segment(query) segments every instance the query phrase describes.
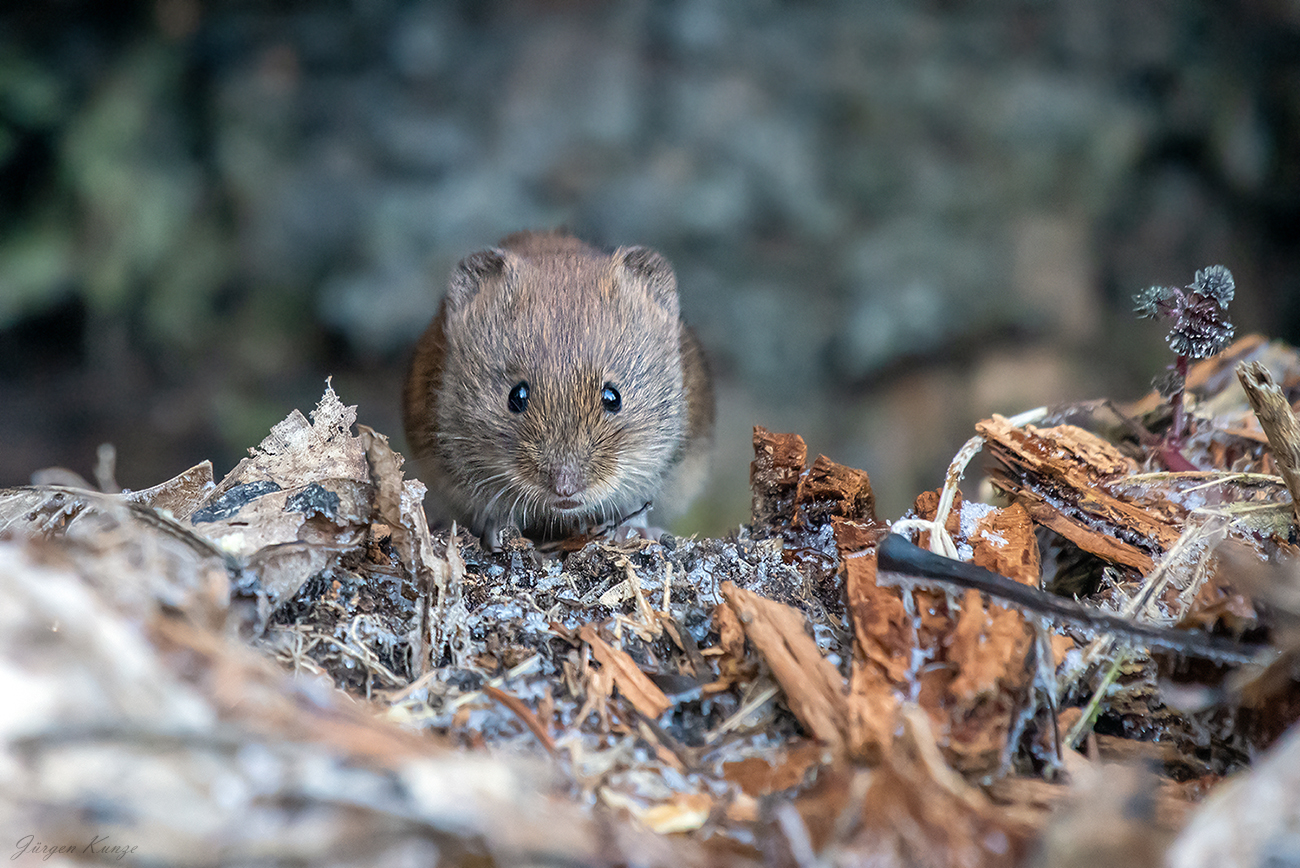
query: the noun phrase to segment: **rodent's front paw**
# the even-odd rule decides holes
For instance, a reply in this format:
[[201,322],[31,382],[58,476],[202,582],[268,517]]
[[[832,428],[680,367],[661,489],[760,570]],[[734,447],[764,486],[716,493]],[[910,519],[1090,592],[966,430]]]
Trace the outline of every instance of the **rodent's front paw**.
[[485,525],[480,536],[480,545],[486,551],[493,553],[499,553],[503,551],[504,545],[505,528],[499,525],[495,521],[489,520]]

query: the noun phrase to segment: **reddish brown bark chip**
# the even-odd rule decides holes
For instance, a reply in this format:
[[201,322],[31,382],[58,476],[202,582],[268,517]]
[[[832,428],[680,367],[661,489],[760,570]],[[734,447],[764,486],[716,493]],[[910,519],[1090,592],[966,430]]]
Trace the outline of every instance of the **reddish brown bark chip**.
[[[928,521],[933,521],[935,517],[941,497],[940,491],[933,490],[920,493],[914,500],[913,509],[917,516]],[[960,514],[962,499],[961,491],[956,491],[951,509],[947,516],[944,526],[949,535],[956,537],[960,532]],[[928,531],[919,534],[915,543],[922,548],[930,549],[930,535]]]
[[[988,601],[972,590],[954,607],[946,594],[919,587],[903,591],[899,587],[878,585],[875,551],[842,554],[849,611],[854,628],[855,650],[850,699],[854,755],[887,750],[896,726],[896,713],[900,699],[913,696],[928,713],[954,767],[969,771],[987,770],[998,762],[1030,671],[1026,662],[1034,637],[1021,612]],[[999,510],[977,504],[962,509],[977,511],[967,522],[954,512],[953,527],[973,527],[969,537],[958,537],[975,551],[974,562],[1029,584],[1039,583],[1039,554],[1031,520],[1022,506]],[[920,498],[918,506],[932,517],[938,495]]]
[[880,588],[875,582],[877,565],[875,552],[871,551],[845,557],[846,592],[851,620],[854,628],[854,658],[850,681],[850,741],[853,755],[875,763],[888,753],[893,740],[899,701],[897,687],[905,682],[911,663],[911,652],[915,639],[909,616],[896,589]]
[[872,522],[876,520],[874,497],[867,473],[835,462],[820,454],[807,473],[801,478],[796,495],[796,504],[802,507],[802,521],[811,524],[823,524],[835,517],[861,522]]
[[842,562],[849,555],[860,552],[877,544],[884,533],[888,532],[888,527],[880,522],[867,523],[850,521],[839,517],[832,517],[831,522],[837,551]]
[[718,631],[719,637],[718,646],[728,655],[736,659],[742,659],[744,655],[744,633],[743,628],[733,609],[724,604],[720,604],[714,608],[713,619]]
[[973,868],[1008,868],[1022,864],[1033,844],[1034,827],[1011,811],[996,804],[953,772],[943,761],[925,717],[914,708],[901,715],[900,737],[880,765],[869,770],[844,764],[820,771],[816,784],[794,802],[814,853],[835,852],[840,864],[895,866],[916,865]]
[[789,707],[805,728],[838,755],[844,755],[849,726],[844,680],[834,666],[823,655],[806,630],[804,616],[792,607],[766,599],[727,582],[720,586],[724,597],[739,619],[751,644],[766,661],[775,679],[785,694]]
[[846,558],[846,593],[854,627],[855,641],[855,666],[871,666],[890,683],[903,684],[912,663],[912,651],[916,638],[913,623],[896,588],[883,588],[876,584],[877,563],[875,552]]
[[1005,418],[996,415],[975,427],[988,441],[987,449],[996,462],[989,473],[994,483],[1021,502],[1033,520],[1057,532],[1081,548],[1103,559],[1149,573],[1154,558],[1162,554],[1179,538],[1182,510],[1155,492],[1140,500],[1112,491],[1109,485],[1136,471],[1136,464],[1108,442],[1078,427],[1066,425],[1042,429],[1031,426],[1016,429]]
[[754,524],[788,523],[793,516],[799,483],[807,463],[807,447],[800,435],[774,433],[755,425],[753,436],[755,457],[751,465],[752,516]]
[[1041,568],[1039,550],[1032,521],[1027,511],[1017,503],[1008,508],[992,512],[979,521],[976,531],[969,540],[973,550],[972,563],[1036,588],[1039,583]]
[[[958,709],[970,709],[987,700],[995,700],[979,715],[982,723],[1003,731],[1008,722],[1003,711],[1030,676],[1024,661],[1033,639],[1031,630],[1019,610],[985,602],[977,592],[969,591],[964,596],[955,628],[947,641],[949,661],[954,665],[955,676],[947,689]],[[973,562],[1029,585],[1037,586],[1039,578],[1039,551],[1028,514],[1017,504],[1008,509],[992,512],[980,519],[970,541],[975,553]],[[1006,702],[996,700],[999,693],[1004,694]]]
[[821,764],[825,758],[825,746],[812,741],[796,740],[768,757],[755,756],[723,764],[723,776],[740,786],[745,793],[756,798],[790,790],[802,784],[810,770]]

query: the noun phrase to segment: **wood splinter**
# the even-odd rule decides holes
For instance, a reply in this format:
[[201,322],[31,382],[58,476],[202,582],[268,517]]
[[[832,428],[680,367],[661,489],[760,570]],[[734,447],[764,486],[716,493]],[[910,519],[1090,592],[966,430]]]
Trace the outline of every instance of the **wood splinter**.
[[1291,495],[1293,515],[1300,526],[1300,425],[1282,389],[1273,380],[1267,368],[1259,362],[1240,363],[1235,370],[1253,410],[1266,435],[1280,473]]

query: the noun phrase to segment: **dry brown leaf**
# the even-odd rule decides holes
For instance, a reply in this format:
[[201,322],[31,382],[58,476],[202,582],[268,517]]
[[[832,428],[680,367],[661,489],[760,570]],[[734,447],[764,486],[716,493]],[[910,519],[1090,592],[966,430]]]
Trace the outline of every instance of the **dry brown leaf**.
[[356,406],[344,406],[328,385],[309,422],[297,408],[272,428],[270,434],[219,483],[207,503],[215,501],[235,486],[257,481],[269,481],[298,487],[331,479],[347,479],[369,482],[369,473],[364,443],[350,432],[356,421]]
[[371,477],[375,487],[374,506],[375,517],[394,528],[403,527],[402,498],[404,481],[402,467],[405,459],[392,448],[387,437],[366,425],[357,424],[357,437],[365,454]]
[[356,418],[356,407],[345,407],[329,387],[312,414],[312,424],[296,409],[273,428],[269,436],[228,474],[188,516],[186,526],[234,558],[247,562],[274,604],[294,595],[303,582],[363,542],[372,521],[374,492],[364,442],[349,432]]
[[[32,550],[43,553],[56,564],[97,560],[104,592],[120,610],[141,618],[161,604],[189,613],[196,621],[215,626],[225,623],[230,594],[229,577],[222,552],[184,526],[122,496],[49,485],[0,490],[0,532],[49,544]],[[132,581],[115,580],[119,572],[131,575]]]
[[167,481],[143,490],[122,492],[122,497],[131,502],[142,504],[180,521],[188,517],[197,506],[207,497],[215,486],[211,461],[204,461]]

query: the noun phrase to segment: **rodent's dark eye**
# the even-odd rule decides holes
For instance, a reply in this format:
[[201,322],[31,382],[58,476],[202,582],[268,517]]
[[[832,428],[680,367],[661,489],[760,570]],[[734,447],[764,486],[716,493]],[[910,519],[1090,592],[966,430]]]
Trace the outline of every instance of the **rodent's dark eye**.
[[613,385],[609,383],[605,383],[602,390],[601,395],[602,406],[607,412],[616,413],[621,409],[621,395],[617,388]]
[[513,387],[508,396],[508,409],[513,413],[522,413],[527,409],[529,396],[529,387],[527,382],[521,382]]

